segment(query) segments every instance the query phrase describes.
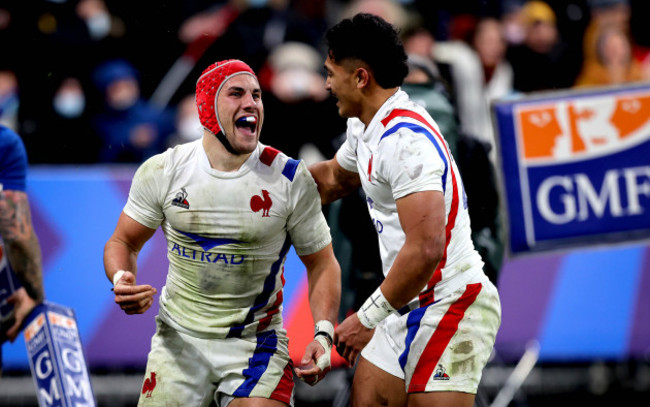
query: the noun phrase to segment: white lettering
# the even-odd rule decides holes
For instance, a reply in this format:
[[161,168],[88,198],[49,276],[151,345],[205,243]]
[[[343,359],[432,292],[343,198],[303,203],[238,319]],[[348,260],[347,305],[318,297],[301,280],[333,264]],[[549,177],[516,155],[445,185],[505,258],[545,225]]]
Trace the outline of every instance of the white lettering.
[[[607,213],[613,217],[618,217],[644,214],[644,209],[640,197],[650,198],[650,166],[645,166],[621,169],[621,170],[614,169],[607,171],[604,175],[601,187],[598,191],[587,174],[579,173],[572,176],[553,176],[546,179],[540,184],[536,194],[536,203],[542,217],[547,221],[556,225],[568,223],[576,220],[585,221],[589,219],[591,212],[597,218],[601,218]],[[554,191],[561,205],[551,205],[551,195]],[[623,207],[626,201],[627,207]],[[625,201],[621,198],[625,196]]]
[[[650,198],[650,167],[635,167],[622,170],[626,183],[628,206],[628,215],[638,215],[644,213],[639,201],[639,195],[644,195],[648,198]],[[638,177],[645,177],[642,181],[638,182]]]
[[78,383],[73,376],[65,374],[67,384],[66,389],[68,390],[67,395],[72,395],[75,397],[85,400],[89,399],[87,397],[90,393],[89,389],[87,388],[87,384],[82,376],[78,376]]
[[39,391],[42,400],[46,401],[46,405],[52,405],[55,400],[61,399],[58,386],[55,377],[53,376],[50,381],[50,389],[49,393],[45,388],[40,388]]
[[[573,184],[570,177],[553,176],[545,180],[539,187],[537,195],[537,205],[542,216],[548,221],[555,224],[563,224],[572,221],[576,215],[576,205],[575,200],[571,194],[573,191]],[[550,205],[550,201],[549,197],[551,190],[556,187],[563,188],[565,192],[561,198],[564,208],[563,212],[559,213],[554,212]]]
[[49,355],[49,351],[45,351],[39,355],[36,360],[35,365],[36,375],[38,379],[43,379],[49,376],[52,372],[52,364]]
[[612,216],[619,217],[623,215],[623,211],[620,200],[620,193],[618,185],[618,170],[611,170],[606,172],[602,186],[598,196],[591,182],[586,174],[576,174],[575,179],[577,191],[579,209],[578,220],[585,221],[589,216],[589,208],[591,207],[598,218],[602,217],[605,211],[608,201],[610,201],[610,212]]
[[81,362],[78,354],[75,350],[70,348],[65,348],[67,349],[63,349],[61,354],[65,368],[75,373],[78,373],[82,371],[81,367],[82,363]]

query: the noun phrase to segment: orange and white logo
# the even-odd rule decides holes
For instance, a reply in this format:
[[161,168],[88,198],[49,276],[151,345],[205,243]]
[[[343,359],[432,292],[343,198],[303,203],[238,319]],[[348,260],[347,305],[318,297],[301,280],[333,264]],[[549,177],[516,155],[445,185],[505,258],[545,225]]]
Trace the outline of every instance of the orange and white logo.
[[609,154],[637,144],[650,138],[650,92],[630,92],[616,95],[593,96],[588,98],[577,98],[555,102],[544,102],[537,105],[528,104],[516,110],[515,116],[519,126],[519,142],[522,147],[520,153],[526,163],[544,163],[589,158]]
[[45,323],[45,318],[43,314],[39,314],[25,329],[24,332],[25,340],[29,341],[41,330]]
[[57,313],[52,312],[48,312],[48,318],[51,324],[54,325],[63,327],[68,328],[76,328],[76,324],[74,319],[65,316]]

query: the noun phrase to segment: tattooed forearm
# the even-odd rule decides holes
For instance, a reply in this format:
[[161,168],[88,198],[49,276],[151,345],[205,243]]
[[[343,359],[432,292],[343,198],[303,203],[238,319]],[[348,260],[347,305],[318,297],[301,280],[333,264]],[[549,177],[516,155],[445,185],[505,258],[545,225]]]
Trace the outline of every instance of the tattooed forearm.
[[37,301],[41,301],[45,298],[42,281],[42,262],[40,245],[33,229],[27,196],[23,191],[0,191],[0,236],[2,237],[9,261],[12,268],[30,296]]

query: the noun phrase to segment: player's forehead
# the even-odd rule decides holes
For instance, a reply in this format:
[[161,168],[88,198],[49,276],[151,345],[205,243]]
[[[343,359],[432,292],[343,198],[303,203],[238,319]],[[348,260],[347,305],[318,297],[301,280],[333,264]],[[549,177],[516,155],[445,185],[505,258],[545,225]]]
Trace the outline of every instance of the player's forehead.
[[253,92],[262,92],[258,80],[254,76],[247,74],[240,74],[231,77],[222,85],[222,90],[229,90],[236,89]]
[[325,69],[331,72],[337,71],[343,73],[350,73],[352,72],[361,65],[361,61],[354,58],[346,58],[341,60],[337,60],[333,59],[331,55],[328,55],[325,61],[324,65]]

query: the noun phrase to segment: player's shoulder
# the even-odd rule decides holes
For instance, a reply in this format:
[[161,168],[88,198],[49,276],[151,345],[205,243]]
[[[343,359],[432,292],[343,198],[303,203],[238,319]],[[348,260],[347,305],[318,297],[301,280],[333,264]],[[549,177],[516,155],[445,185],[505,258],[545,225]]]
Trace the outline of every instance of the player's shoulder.
[[306,171],[306,166],[302,160],[295,159],[287,155],[274,147],[265,145],[260,142],[259,149],[259,160],[261,168],[267,168],[278,176],[289,182],[293,182],[296,178],[303,170]]
[[25,148],[22,140],[20,136],[15,132],[6,126],[0,125],[0,150],[5,151],[11,152],[15,154],[25,154]]
[[406,134],[429,134],[434,135],[439,133],[438,125],[428,112],[420,105],[408,98],[406,98],[389,110],[381,122],[383,126],[382,135],[382,140],[395,133]]
[[167,173],[176,171],[189,164],[192,164],[196,162],[196,154],[197,150],[201,145],[201,139],[177,145],[169,148],[165,151],[155,155],[146,160],[141,166],[157,172]]

